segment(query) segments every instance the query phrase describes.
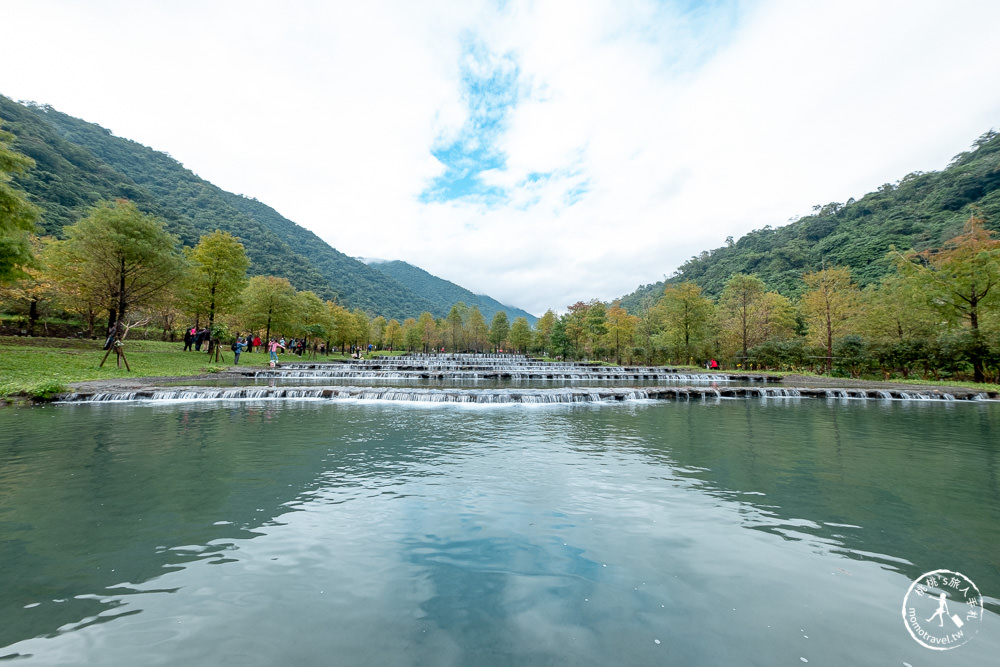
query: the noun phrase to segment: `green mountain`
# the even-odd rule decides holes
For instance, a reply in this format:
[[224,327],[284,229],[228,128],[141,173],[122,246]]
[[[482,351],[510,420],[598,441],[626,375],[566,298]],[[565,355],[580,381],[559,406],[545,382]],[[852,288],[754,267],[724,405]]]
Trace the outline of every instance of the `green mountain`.
[[48,106],[22,105],[0,95],[0,118],[16,138],[12,148],[36,160],[36,168],[13,180],[43,212],[41,224],[44,233],[60,236],[65,225],[74,223],[99,200],[125,198],[132,200],[142,211],[160,216],[185,245],[195,245],[201,235],[219,229],[240,237],[251,260],[250,275],[284,275],[298,290],[312,290],[325,299],[335,299],[344,306],[401,320],[428,311],[440,318],[445,316],[453,303],[443,304],[438,294],[432,298],[400,283],[389,275],[334,249],[321,239],[257,200],[226,192],[198,176],[169,156],[127,139],[116,137],[106,128],[66,115]]
[[489,324],[497,311],[504,310],[511,321],[517,317],[524,316],[532,326],[538,318],[526,311],[505,305],[486,295],[478,295],[451,282],[432,275],[424,270],[402,261],[392,261],[370,260],[369,265],[389,276],[410,289],[430,299],[438,310],[443,308],[446,312],[456,303],[462,300],[468,307],[477,306]]
[[862,285],[876,282],[890,270],[892,263],[887,253],[894,247],[899,251],[922,250],[936,246],[960,233],[974,206],[985,217],[990,228],[1000,231],[1000,134],[991,130],[980,137],[970,150],[957,155],[943,172],[913,172],[894,184],[887,184],[857,200],[816,206],[814,214],[780,227],[766,226],[722,247],[706,251],[684,263],[669,280],[642,286],[622,299],[625,308],[635,313],[647,302],[660,296],[666,284],[689,280],[698,284],[708,296],[717,296],[733,273],[756,273],[768,287],[788,296],[795,296],[803,289],[802,274],[833,265],[850,267],[855,280]]

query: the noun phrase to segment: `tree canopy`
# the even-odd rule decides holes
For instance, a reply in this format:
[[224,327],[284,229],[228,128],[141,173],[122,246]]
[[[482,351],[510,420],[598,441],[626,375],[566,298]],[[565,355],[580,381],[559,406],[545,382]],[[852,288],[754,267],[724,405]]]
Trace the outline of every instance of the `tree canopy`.
[[13,134],[0,129],[0,284],[19,278],[27,277],[26,269],[32,265],[33,257],[29,236],[33,230],[40,211],[23,194],[12,187],[11,180],[15,174],[25,174],[34,164],[34,160],[13,150],[10,145],[14,138]]
[[141,212],[132,202],[120,200],[115,202],[102,202],[79,222],[66,228],[67,240],[59,242],[64,251],[57,256],[73,266],[73,271],[62,273],[91,286],[100,300],[99,304],[109,311],[109,327],[117,322],[124,322],[130,310],[150,305],[172,283],[177,280],[182,269],[182,261],[177,238],[165,231],[163,220]]

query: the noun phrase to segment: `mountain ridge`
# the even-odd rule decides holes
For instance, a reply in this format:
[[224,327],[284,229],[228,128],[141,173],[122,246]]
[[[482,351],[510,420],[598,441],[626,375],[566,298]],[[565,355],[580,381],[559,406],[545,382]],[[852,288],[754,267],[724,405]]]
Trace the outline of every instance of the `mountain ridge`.
[[713,250],[706,250],[686,261],[668,279],[645,285],[620,298],[628,312],[638,313],[663,293],[665,286],[689,280],[699,285],[707,296],[718,297],[730,276],[736,273],[758,274],[767,287],[792,298],[803,290],[802,275],[831,265],[850,267],[855,281],[862,287],[876,282],[892,269],[889,250],[921,250],[937,247],[960,232],[973,210],[986,217],[989,229],[1000,230],[1000,134],[991,129],[974,141],[970,149],[957,154],[943,171],[909,173],[894,184],[888,183],[856,200],[852,198],[844,203],[832,202],[814,207],[814,213],[777,227],[765,226]]
[[477,306],[488,323],[499,310],[505,311],[511,321],[517,317],[525,317],[532,326],[537,320],[536,316],[522,309],[506,305],[486,295],[477,294],[452,282],[433,275],[425,270],[400,260],[369,260],[370,265],[406,286],[425,294],[441,306],[447,305],[447,309],[459,301],[470,307]]
[[258,200],[228,192],[200,177],[167,154],[114,134],[102,126],[67,115],[47,105],[18,103],[0,94],[0,118],[15,137],[13,148],[35,160],[36,167],[13,181],[43,210],[41,225],[43,233],[60,236],[64,226],[76,222],[99,200],[124,198],[133,201],[142,211],[162,217],[169,231],[177,235],[184,245],[194,246],[201,235],[220,229],[241,238],[251,260],[250,275],[286,276],[297,290],[312,290],[323,299],[334,299],[349,308],[360,308],[372,314],[403,320],[426,311],[443,318],[450,309],[416,292],[386,274],[339,251],[316,235]]

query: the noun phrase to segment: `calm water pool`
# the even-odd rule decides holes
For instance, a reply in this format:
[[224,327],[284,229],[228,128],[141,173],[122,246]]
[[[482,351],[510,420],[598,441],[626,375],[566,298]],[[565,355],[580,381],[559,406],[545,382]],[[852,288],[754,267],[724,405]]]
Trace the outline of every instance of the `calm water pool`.
[[[799,399],[492,407],[291,401],[89,404],[0,411],[0,655],[27,664],[173,665],[274,664],[413,665],[851,665],[989,665],[1000,651],[1000,488],[1000,405]],[[961,571],[983,591],[988,611],[969,644],[941,653],[922,648],[907,634],[900,612],[911,580],[939,567]]]

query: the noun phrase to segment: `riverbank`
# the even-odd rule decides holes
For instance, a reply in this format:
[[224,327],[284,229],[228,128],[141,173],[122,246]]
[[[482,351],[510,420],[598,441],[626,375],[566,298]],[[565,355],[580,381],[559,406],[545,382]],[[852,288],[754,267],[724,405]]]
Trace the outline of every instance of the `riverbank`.
[[679,400],[720,397],[725,398],[774,397],[949,400],[998,400],[1000,396],[998,390],[913,383],[883,382],[795,375],[779,378],[762,374],[757,382],[744,383],[748,374],[732,374],[745,384],[707,385],[703,382],[692,385],[641,387],[574,387],[570,382],[564,388],[542,389],[451,389],[354,386],[347,384],[300,386],[240,386],[248,371],[233,367],[220,372],[198,376],[120,378],[72,383],[69,391],[53,396],[54,400],[85,401],[176,399],[318,398],[325,399],[410,400],[419,401],[479,403],[536,403],[577,402],[593,400],[626,400],[640,398]]
[[[860,398],[860,392],[893,392],[898,399],[902,392],[937,397],[1000,399],[1000,386],[913,381],[878,381],[793,374],[732,372],[707,373],[696,368],[624,367],[565,362],[559,363],[513,355],[414,355],[396,358],[380,357],[366,361],[355,361],[337,356],[314,359],[293,357],[281,359],[284,368],[273,374],[281,386],[292,388],[284,369],[298,368],[298,373],[332,377],[325,385],[332,388],[349,385],[352,378],[404,379],[400,387],[414,387],[413,381],[461,377],[487,387],[490,379],[545,380],[567,390],[581,387],[579,380],[590,380],[625,389],[633,384],[655,398],[676,395],[676,390],[689,375],[692,385],[690,395],[702,393],[707,383],[717,378],[724,395],[760,395],[762,384],[792,395],[813,396],[844,389]],[[170,392],[182,385],[233,388],[246,384],[247,375],[259,371],[272,375],[266,352],[244,353],[239,366],[232,365],[232,352],[223,350],[218,362],[207,354],[182,350],[177,343],[150,341],[130,341],[126,347],[131,370],[117,367],[113,352],[102,367],[97,366],[105,355],[92,341],[0,337],[3,362],[0,372],[0,400],[17,405],[62,400],[69,396]],[[659,379],[668,385],[649,392]]]

